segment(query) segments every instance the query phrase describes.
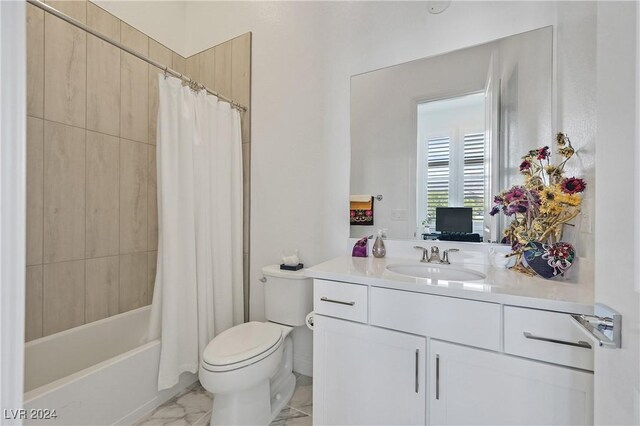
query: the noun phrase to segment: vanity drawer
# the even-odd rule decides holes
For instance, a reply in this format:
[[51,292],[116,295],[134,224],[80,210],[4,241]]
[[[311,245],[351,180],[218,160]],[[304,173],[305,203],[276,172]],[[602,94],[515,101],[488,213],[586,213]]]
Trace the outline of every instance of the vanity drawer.
[[500,325],[501,309],[499,304],[434,295],[373,287],[371,291],[370,310],[370,324],[415,334],[496,351],[500,350]]
[[367,286],[347,283],[314,279],[314,311],[319,314],[365,323],[367,322]]
[[578,327],[573,324],[569,314],[563,313],[524,308],[504,306],[504,345],[506,353],[558,364],[589,370],[593,370],[593,344]]

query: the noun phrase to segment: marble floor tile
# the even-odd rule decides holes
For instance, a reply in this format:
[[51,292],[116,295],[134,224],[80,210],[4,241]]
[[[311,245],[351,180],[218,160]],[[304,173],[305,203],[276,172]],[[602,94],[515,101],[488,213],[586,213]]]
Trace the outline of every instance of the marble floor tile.
[[311,386],[313,381],[312,377],[307,376],[299,374],[297,374],[296,377],[296,382],[297,386]]
[[[207,426],[211,420],[213,396],[209,393],[198,382],[184,390],[173,398],[162,405],[150,414],[137,422],[134,426]],[[296,373],[296,388],[290,402],[276,417],[270,426],[312,426],[312,377],[304,376]]]
[[210,411],[207,413],[201,418],[195,422],[193,426],[207,426],[210,424],[212,412]]
[[297,380],[295,391],[288,405],[289,406],[308,415],[313,416],[312,405],[312,382],[310,377],[306,376],[300,376]]
[[185,426],[194,425],[211,411],[213,398],[198,382],[186,389],[176,396],[159,407],[152,413],[135,424],[137,426],[154,426],[158,425],[167,426]]
[[282,426],[305,425],[312,426],[312,417],[302,412],[290,407],[285,407],[272,422],[269,426]]

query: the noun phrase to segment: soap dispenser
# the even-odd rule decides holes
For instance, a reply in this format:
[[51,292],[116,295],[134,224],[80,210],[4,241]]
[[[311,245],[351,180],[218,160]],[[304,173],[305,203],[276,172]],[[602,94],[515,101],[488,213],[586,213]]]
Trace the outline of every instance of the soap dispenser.
[[383,234],[382,230],[378,230],[378,234],[373,246],[372,252],[373,256],[377,258],[381,258],[385,257],[386,253],[386,250],[383,239]]

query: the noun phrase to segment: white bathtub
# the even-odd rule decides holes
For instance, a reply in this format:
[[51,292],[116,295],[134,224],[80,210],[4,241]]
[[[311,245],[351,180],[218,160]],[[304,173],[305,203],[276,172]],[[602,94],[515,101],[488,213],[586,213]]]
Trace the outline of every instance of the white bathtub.
[[28,419],[23,424],[30,425],[90,425],[131,424],[195,381],[198,376],[186,373],[182,375],[179,382],[173,389],[157,392],[157,375],[159,366],[160,340],[145,342],[150,311],[148,306],[28,342],[25,346],[25,408],[28,414],[32,409],[55,410],[58,418],[46,420]]

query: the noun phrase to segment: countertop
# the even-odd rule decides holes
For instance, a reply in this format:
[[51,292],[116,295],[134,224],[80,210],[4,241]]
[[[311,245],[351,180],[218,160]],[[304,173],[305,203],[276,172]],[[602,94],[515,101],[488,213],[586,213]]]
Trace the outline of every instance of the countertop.
[[334,281],[340,281],[385,288],[498,303],[509,305],[556,311],[589,314],[593,312],[594,295],[593,270],[588,263],[576,264],[569,278],[560,277],[553,280],[547,280],[537,277],[531,277],[505,268],[496,268],[483,264],[463,262],[457,263],[452,261],[451,267],[460,267],[480,272],[486,275],[486,279],[465,281],[441,280],[411,277],[386,270],[387,265],[397,264],[410,265],[421,265],[418,260],[403,258],[356,258],[349,256],[341,256],[306,269],[305,274],[309,277]]

